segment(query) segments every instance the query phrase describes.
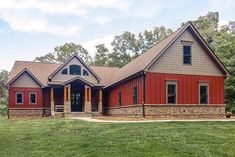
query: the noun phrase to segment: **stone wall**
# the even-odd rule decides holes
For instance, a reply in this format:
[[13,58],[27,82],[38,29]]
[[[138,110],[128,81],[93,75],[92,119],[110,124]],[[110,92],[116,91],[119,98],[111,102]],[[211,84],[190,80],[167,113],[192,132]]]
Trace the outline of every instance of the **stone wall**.
[[51,115],[50,108],[40,109],[42,108],[31,108],[33,109],[29,108],[28,109],[22,108],[23,109],[19,108],[12,108],[14,109],[9,109],[9,115],[10,119],[12,117],[26,117],[30,116],[35,117],[43,117],[45,113],[46,118],[47,117]]
[[[146,117],[167,118],[167,119],[174,118],[180,119],[181,118],[188,118],[192,119],[197,118],[195,119],[212,118],[225,118],[225,109],[224,104],[214,105],[198,105],[194,104],[190,105],[178,105],[180,104],[174,105],[155,105],[145,104],[144,108],[145,114]],[[112,116],[143,116],[143,110],[142,105],[138,105],[136,106],[120,107],[110,108],[106,109],[106,114]]]
[[42,117],[43,113],[43,110],[41,109],[25,109],[21,108],[23,109],[9,109],[9,117],[20,117],[29,116],[38,117]]

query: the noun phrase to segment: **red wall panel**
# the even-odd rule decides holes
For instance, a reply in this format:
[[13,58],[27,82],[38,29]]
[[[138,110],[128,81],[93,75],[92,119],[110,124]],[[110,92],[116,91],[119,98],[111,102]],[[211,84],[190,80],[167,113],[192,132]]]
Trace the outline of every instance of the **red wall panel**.
[[178,104],[198,104],[199,102],[199,82],[208,82],[209,86],[209,103],[212,104],[224,104],[224,77],[216,76],[206,76],[188,75],[176,74],[154,73],[149,73],[149,71],[146,75],[146,99],[145,103],[148,104],[166,104],[166,81],[169,80],[174,80],[178,81]]
[[143,76],[141,76],[136,78],[135,78],[128,81],[122,84],[116,86],[108,90],[107,93],[108,98],[107,103],[107,107],[116,107],[119,105],[118,102],[118,96],[119,90],[122,94],[122,106],[134,105],[133,104],[133,88],[136,87],[137,87],[138,94],[138,98],[137,100],[138,104],[141,104],[143,100]]
[[[42,108],[42,89],[40,88],[28,88],[14,87],[10,87],[9,92],[9,108]],[[34,92],[37,93],[37,97],[36,104],[29,104],[29,94],[30,92]],[[16,97],[15,99],[16,92],[23,92],[23,104],[16,104]]]

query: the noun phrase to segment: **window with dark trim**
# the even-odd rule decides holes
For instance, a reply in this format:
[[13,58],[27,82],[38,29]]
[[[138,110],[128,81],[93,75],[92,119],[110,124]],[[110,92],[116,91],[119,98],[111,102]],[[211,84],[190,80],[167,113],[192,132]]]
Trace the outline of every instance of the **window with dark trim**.
[[87,71],[88,70],[83,69],[83,76],[88,76],[89,75]]
[[176,104],[177,102],[177,82],[173,81],[167,81],[167,103],[170,104]]
[[23,92],[16,92],[16,104],[23,104]]
[[61,74],[67,75],[68,73],[68,69],[67,68],[62,70]]
[[208,84],[206,83],[200,83],[199,86],[199,91],[200,99],[199,97],[200,101],[199,99],[200,103],[201,104],[208,104],[208,99],[209,95],[208,92],[209,94],[208,88]]
[[29,95],[29,104],[36,104],[37,96],[38,95],[34,92],[30,92]]
[[81,67],[78,65],[70,65],[69,68],[70,74],[73,75],[81,75]]
[[191,65],[192,63],[191,47],[190,45],[184,45],[183,48],[183,64],[186,65]]
[[137,104],[137,87],[134,87],[133,90],[133,104]]
[[118,92],[118,105],[121,106],[122,104],[122,96],[121,92]]

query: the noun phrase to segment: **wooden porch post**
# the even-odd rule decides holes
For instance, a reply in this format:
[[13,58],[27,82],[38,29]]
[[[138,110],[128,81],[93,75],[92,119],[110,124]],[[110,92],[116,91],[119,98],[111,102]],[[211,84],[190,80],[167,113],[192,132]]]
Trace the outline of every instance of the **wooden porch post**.
[[99,101],[98,108],[98,112],[102,113],[103,112],[103,108],[101,107],[103,107],[102,100],[102,89],[99,89]]
[[85,85],[85,99],[84,108],[84,112],[91,112],[91,88],[89,86]]
[[70,97],[71,89],[71,85],[70,84],[65,86],[64,87],[64,112],[66,113],[70,113],[71,111],[71,106]]
[[55,109],[54,96],[54,87],[51,87],[50,93],[51,103],[51,116],[54,116],[55,114]]

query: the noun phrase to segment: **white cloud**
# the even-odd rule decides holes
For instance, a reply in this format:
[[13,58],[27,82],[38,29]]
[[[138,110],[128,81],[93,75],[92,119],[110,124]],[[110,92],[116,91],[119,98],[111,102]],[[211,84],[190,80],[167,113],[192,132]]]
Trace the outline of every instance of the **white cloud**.
[[84,44],[82,44],[84,48],[88,50],[89,54],[93,57],[95,56],[95,52],[96,50],[95,46],[99,44],[103,44],[104,43],[107,48],[111,51],[112,50],[111,43],[113,41],[114,37],[114,35],[107,35],[105,36],[100,38],[96,38],[83,43]]
[[[0,19],[6,22],[12,30],[17,31],[26,32],[47,33],[55,35],[68,36],[76,36],[87,24],[91,24],[93,20],[93,22],[99,25],[104,25],[112,19],[105,16],[97,15],[94,13],[92,14],[90,13],[96,9],[114,9],[117,11],[121,11],[126,12],[131,5],[131,0],[125,1],[127,0],[88,0],[90,1],[84,0],[36,0],[1,0],[0,7]],[[60,16],[64,16],[66,18],[55,24],[51,22],[50,18],[60,20]],[[71,17],[76,18],[75,22],[68,21]],[[94,18],[90,18],[94,16]]]

